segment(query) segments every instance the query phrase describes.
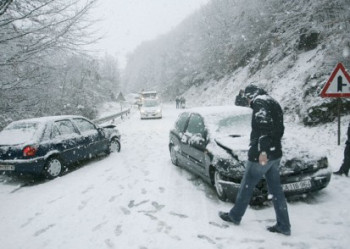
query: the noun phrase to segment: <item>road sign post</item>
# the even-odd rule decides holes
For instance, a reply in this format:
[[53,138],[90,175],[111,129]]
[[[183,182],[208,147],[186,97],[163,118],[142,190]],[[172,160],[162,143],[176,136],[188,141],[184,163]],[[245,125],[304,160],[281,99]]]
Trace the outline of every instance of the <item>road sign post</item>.
[[331,75],[329,79],[323,88],[320,95],[325,98],[326,97],[337,98],[338,118],[338,145],[340,145],[340,134],[341,112],[341,98],[348,97],[350,97],[350,77],[348,73],[346,72],[345,67],[341,64],[343,63],[338,63],[335,69]]

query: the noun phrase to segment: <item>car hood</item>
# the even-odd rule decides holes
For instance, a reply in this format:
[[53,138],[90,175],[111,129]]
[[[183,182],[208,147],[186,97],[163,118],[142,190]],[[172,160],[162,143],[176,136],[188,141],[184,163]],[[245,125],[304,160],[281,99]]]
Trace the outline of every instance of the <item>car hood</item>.
[[[321,150],[316,150],[306,144],[301,143],[295,138],[286,135],[286,138],[282,139],[282,145],[283,155],[280,166],[281,175],[287,175],[305,172],[315,172],[321,169],[326,169],[323,171],[329,171],[328,160],[325,152]],[[216,165],[220,168],[219,171],[226,172],[225,175],[237,175],[237,171],[242,171],[245,167],[245,163],[248,159],[248,154],[250,137],[247,135],[230,135],[228,136],[218,136],[209,143],[207,148],[213,155]]]
[[219,149],[226,151],[226,154],[228,154],[236,159],[236,160],[241,161],[246,161],[248,157],[247,157],[249,146],[249,137],[246,135],[230,135],[228,136],[223,136],[217,137],[215,138],[215,142],[218,146]]

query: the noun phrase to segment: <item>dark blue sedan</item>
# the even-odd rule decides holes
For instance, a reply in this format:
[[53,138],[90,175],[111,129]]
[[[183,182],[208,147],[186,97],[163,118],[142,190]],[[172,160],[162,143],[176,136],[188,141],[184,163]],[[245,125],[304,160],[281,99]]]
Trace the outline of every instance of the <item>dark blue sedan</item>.
[[0,132],[0,171],[19,174],[24,173],[28,173],[36,175],[42,175],[49,179],[52,179],[60,175],[68,165],[81,160],[90,158],[103,153],[108,154],[114,151],[120,151],[120,132],[112,125],[105,127],[100,127],[89,120],[81,116],[51,116],[47,117],[15,121],[11,123]]

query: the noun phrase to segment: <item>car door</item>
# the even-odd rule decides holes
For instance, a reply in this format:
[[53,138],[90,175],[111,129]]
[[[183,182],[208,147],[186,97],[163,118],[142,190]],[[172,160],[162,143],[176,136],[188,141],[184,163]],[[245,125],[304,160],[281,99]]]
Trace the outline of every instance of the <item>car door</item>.
[[99,131],[95,125],[89,121],[83,118],[74,118],[73,121],[79,130],[84,140],[85,152],[86,156],[91,157],[96,155],[107,150],[108,146],[108,141],[107,139],[101,131]]
[[191,114],[188,124],[184,133],[181,139],[182,144],[183,152],[188,160],[187,166],[190,170],[200,174],[205,174],[205,155],[206,135],[206,131],[203,118],[198,114]]
[[52,128],[52,132],[51,136],[55,148],[60,151],[61,156],[65,162],[71,163],[84,158],[83,142],[84,142],[82,137],[71,121],[67,119],[55,121]]
[[179,165],[184,165],[187,163],[187,159],[184,153],[183,152],[183,142],[181,141],[182,137],[187,125],[189,117],[190,117],[190,113],[186,112],[182,112],[179,116],[175,124],[175,128],[170,131],[170,144],[172,144],[177,152],[177,158]]

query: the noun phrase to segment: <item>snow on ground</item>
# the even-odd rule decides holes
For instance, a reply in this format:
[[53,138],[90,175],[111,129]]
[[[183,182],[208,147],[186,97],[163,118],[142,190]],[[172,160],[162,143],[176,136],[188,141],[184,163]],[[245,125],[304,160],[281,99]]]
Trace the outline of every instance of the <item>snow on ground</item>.
[[[129,117],[117,123],[122,135],[122,151],[106,157],[101,157],[85,163],[80,167],[52,181],[31,183],[26,179],[0,177],[0,247],[6,249],[21,249],[56,248],[73,249],[131,248],[136,249],[191,248],[195,249],[218,248],[316,248],[349,248],[350,239],[348,235],[350,227],[350,179],[345,177],[333,177],[328,188],[303,200],[289,203],[289,210],[292,227],[292,236],[288,237],[267,232],[265,227],[274,224],[275,215],[272,206],[261,208],[248,208],[240,226],[229,225],[218,217],[217,212],[230,210],[232,204],[219,201],[212,189],[199,178],[171,164],[167,145],[169,132],[180,110],[173,105],[164,105],[162,120],[140,120],[137,111],[133,110]],[[326,148],[333,170],[338,169],[343,157],[343,144],[337,147],[335,138],[336,124],[308,129],[287,124],[287,131],[298,133],[316,147]],[[345,117],[342,122],[348,122],[350,117]]]

